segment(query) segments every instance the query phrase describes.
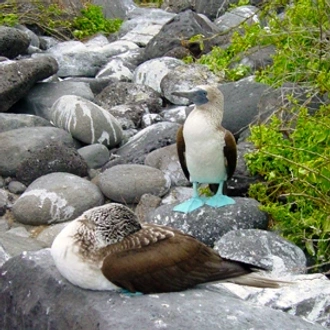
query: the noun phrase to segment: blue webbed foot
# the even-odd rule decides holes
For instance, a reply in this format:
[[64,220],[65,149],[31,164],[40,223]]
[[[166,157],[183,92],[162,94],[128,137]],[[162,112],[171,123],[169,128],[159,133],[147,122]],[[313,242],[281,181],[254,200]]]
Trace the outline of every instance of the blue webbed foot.
[[203,199],[202,199],[199,197],[193,197],[180,204],[175,206],[173,209],[175,211],[185,213],[189,213],[197,209],[205,204]]
[[217,194],[209,198],[205,201],[205,204],[214,207],[218,207],[218,208],[223,206],[235,204],[235,200],[225,195],[223,195]]
[[141,292],[132,292],[128,290],[122,288],[122,289],[119,290],[119,293],[124,295],[130,297],[140,296],[144,294]]

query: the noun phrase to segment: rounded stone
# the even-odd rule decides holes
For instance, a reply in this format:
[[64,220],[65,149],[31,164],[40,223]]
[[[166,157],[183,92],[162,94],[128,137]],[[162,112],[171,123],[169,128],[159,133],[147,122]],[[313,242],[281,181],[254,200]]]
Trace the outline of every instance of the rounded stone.
[[162,197],[170,188],[170,179],[159,170],[148,166],[133,164],[129,164],[127,165],[118,165],[108,169],[102,173],[96,178],[97,183],[104,195],[114,201],[129,204],[138,203],[142,195],[146,194],[150,194]]

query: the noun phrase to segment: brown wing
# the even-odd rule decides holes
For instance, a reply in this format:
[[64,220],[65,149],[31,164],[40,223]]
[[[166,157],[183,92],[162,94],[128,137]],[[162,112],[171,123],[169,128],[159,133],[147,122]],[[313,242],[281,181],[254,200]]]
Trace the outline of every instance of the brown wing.
[[[149,293],[179,291],[192,287],[198,284],[213,281],[230,278],[249,273],[251,272],[248,266],[235,262],[224,260],[212,249],[190,236],[174,231],[175,235],[167,235],[167,237],[157,234],[159,226],[153,225],[152,224],[136,233],[131,235],[126,238],[120,244],[124,242],[128,249],[122,250],[115,247],[115,252],[109,254],[105,259],[103,264],[102,271],[106,278],[115,284],[132,292],[137,292]],[[157,239],[154,238],[158,235]]]
[[188,170],[187,167],[185,157],[185,143],[183,135],[183,126],[182,126],[178,129],[177,136],[177,150],[180,163],[185,176],[188,180],[190,179],[190,175]]
[[233,175],[235,171],[237,163],[237,150],[236,141],[234,137],[230,131],[226,130],[225,133],[225,140],[224,155],[226,159],[227,163],[226,165],[227,169],[227,180],[229,180]]

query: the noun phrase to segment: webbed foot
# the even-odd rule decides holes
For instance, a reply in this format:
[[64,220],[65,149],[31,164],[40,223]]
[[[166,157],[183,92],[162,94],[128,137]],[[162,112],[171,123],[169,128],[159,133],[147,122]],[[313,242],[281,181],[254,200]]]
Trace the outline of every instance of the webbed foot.
[[130,297],[140,296],[144,294],[141,292],[132,292],[128,290],[122,288],[122,289],[119,290],[119,293],[124,295]]
[[209,198],[205,201],[205,204],[210,206],[218,208],[223,206],[235,204],[236,203],[235,200],[225,195],[223,195],[217,194]]
[[180,204],[175,206],[173,209],[173,211],[185,213],[189,213],[197,209],[205,204],[204,200],[203,200],[199,197],[193,197]]

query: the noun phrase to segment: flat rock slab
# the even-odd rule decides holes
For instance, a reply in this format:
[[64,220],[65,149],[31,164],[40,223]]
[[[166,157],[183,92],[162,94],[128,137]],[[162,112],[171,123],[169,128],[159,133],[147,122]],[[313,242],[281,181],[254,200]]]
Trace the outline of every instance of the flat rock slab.
[[324,329],[323,327],[309,323],[298,317],[268,308],[243,301],[222,289],[209,289],[202,287],[182,292],[130,297],[116,292],[97,292],[80,289],[67,282],[57,271],[48,248],[34,253],[26,253],[11,259],[4,264],[0,271],[0,302],[0,314],[4,316],[0,320],[0,329],[86,329],[90,330],[121,329],[201,329],[244,330],[248,329],[287,330],[297,329],[304,330]]
[[205,205],[187,214],[172,211],[175,204],[162,205],[147,215],[146,222],[174,227],[186,233],[195,237],[206,245],[213,246],[214,242],[221,238],[224,234],[231,230],[255,228],[262,229],[267,229],[268,223],[268,216],[263,212],[259,210],[259,204],[256,200],[249,198],[245,198],[235,197],[235,204],[219,208],[215,208]]

